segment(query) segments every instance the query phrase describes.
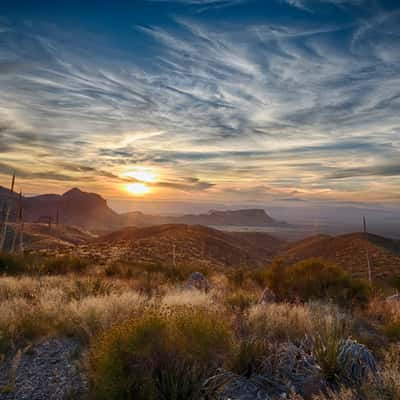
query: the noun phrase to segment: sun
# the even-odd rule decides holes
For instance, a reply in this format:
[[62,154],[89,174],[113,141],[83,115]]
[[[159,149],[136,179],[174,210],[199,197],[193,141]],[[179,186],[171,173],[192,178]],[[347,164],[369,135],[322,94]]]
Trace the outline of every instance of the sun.
[[127,191],[132,194],[136,196],[142,196],[150,192],[150,189],[146,184],[137,182],[138,183],[134,183],[128,184],[126,186]]

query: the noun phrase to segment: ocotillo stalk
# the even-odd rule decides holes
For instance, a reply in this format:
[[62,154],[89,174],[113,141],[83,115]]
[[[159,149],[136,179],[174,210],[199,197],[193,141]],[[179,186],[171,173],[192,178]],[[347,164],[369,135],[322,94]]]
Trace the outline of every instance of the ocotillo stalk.
[[15,251],[15,248],[17,240],[19,234],[21,234],[21,230],[22,212],[22,191],[20,191],[19,196],[19,204],[17,218],[16,225],[14,230],[14,234],[10,251],[13,252]]
[[15,179],[15,170],[13,173],[11,185],[11,189],[10,187],[11,195],[14,191]]
[[173,244],[173,266],[176,267],[176,246],[177,245]]
[[3,230],[4,223],[5,219],[6,211],[6,202],[3,202],[1,211],[0,222],[0,235],[2,234]]
[[[371,265],[368,248],[368,243],[366,243],[366,256],[367,260],[368,276],[369,283],[372,283],[372,276]],[[367,229],[366,220],[365,216],[363,216],[363,228],[364,234],[366,237],[367,240],[368,238],[367,233]]]
[[[0,251],[3,251],[6,240],[7,232],[7,227],[9,216],[11,210],[11,206],[7,200],[6,205],[6,210],[5,217],[3,223],[2,235],[0,243]],[[15,170],[13,173],[11,184],[10,193],[11,191],[10,197],[12,197],[14,191],[15,179]]]
[[20,194],[20,205],[19,212],[20,230],[20,238],[19,249],[22,254],[24,251],[23,237],[24,231],[24,221],[23,208],[22,191]]

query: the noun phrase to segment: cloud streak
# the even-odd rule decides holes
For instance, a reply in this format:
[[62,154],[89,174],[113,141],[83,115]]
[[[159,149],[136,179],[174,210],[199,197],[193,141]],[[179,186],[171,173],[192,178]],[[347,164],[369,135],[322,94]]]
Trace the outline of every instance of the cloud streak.
[[[391,162],[400,156],[400,71],[399,12],[375,12],[340,24],[334,21],[322,23],[306,15],[294,22],[255,19],[242,24],[231,22],[218,26],[192,14],[178,16],[163,27],[152,25],[133,27],[132,36],[145,43],[148,52],[140,57],[127,50],[110,46],[105,38],[72,32],[67,40],[57,28],[29,29],[24,25],[10,27],[0,32],[0,114],[3,122],[0,128],[0,153],[5,156],[4,165],[29,171],[32,163],[37,163],[30,176],[45,180],[46,172],[56,171],[52,179],[86,181],[88,176],[99,184],[105,177],[117,185],[123,172],[139,165],[157,168],[161,176],[157,188],[172,197],[175,190],[201,193],[241,200],[244,193],[267,199],[328,197],[344,200],[363,195],[371,189],[374,176],[381,176],[390,192],[399,188],[399,167]],[[343,7],[345,2],[338,0],[303,1],[287,0],[288,6],[316,10],[316,5],[327,4]],[[191,7],[215,7],[245,4],[241,1],[181,0]],[[361,5],[361,1],[352,1],[351,6]]]

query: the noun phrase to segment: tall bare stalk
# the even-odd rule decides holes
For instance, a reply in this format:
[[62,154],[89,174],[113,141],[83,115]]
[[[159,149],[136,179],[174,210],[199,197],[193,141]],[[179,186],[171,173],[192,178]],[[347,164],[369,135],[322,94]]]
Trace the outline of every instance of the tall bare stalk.
[[[14,253],[15,249],[18,237],[22,235],[21,228],[22,230],[23,219],[22,198],[22,191],[20,191],[19,196],[19,202],[18,211],[15,229],[14,228],[14,233],[11,247],[10,251]],[[20,240],[21,242],[21,237]]]
[[[5,243],[6,243],[7,231],[7,226],[10,213],[12,206],[10,199],[7,199],[5,205],[6,203],[6,208],[5,215],[2,226],[2,234],[0,244],[0,251],[3,251]],[[15,170],[13,173],[10,191],[10,196],[11,198],[14,192],[15,178]]]

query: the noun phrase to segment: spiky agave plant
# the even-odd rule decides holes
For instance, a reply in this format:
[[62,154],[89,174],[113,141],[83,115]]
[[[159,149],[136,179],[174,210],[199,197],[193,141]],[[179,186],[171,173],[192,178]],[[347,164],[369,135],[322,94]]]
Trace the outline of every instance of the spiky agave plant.
[[378,372],[378,368],[377,363],[373,354],[367,347],[352,339],[348,339],[342,343],[338,357],[338,362],[340,366],[339,376],[341,381],[342,382],[350,386],[358,385],[364,382],[367,378],[376,376]]
[[313,356],[321,368],[323,374],[327,382],[333,383],[338,380],[340,368],[340,362],[339,357],[345,338],[345,323],[339,318],[333,317],[320,322],[318,326],[317,332],[311,337],[312,351]]
[[262,377],[259,375],[255,375],[249,378],[246,378],[232,372],[220,369],[217,373],[205,381],[202,390],[202,400],[271,400],[270,396],[262,389],[262,382],[258,382]]

